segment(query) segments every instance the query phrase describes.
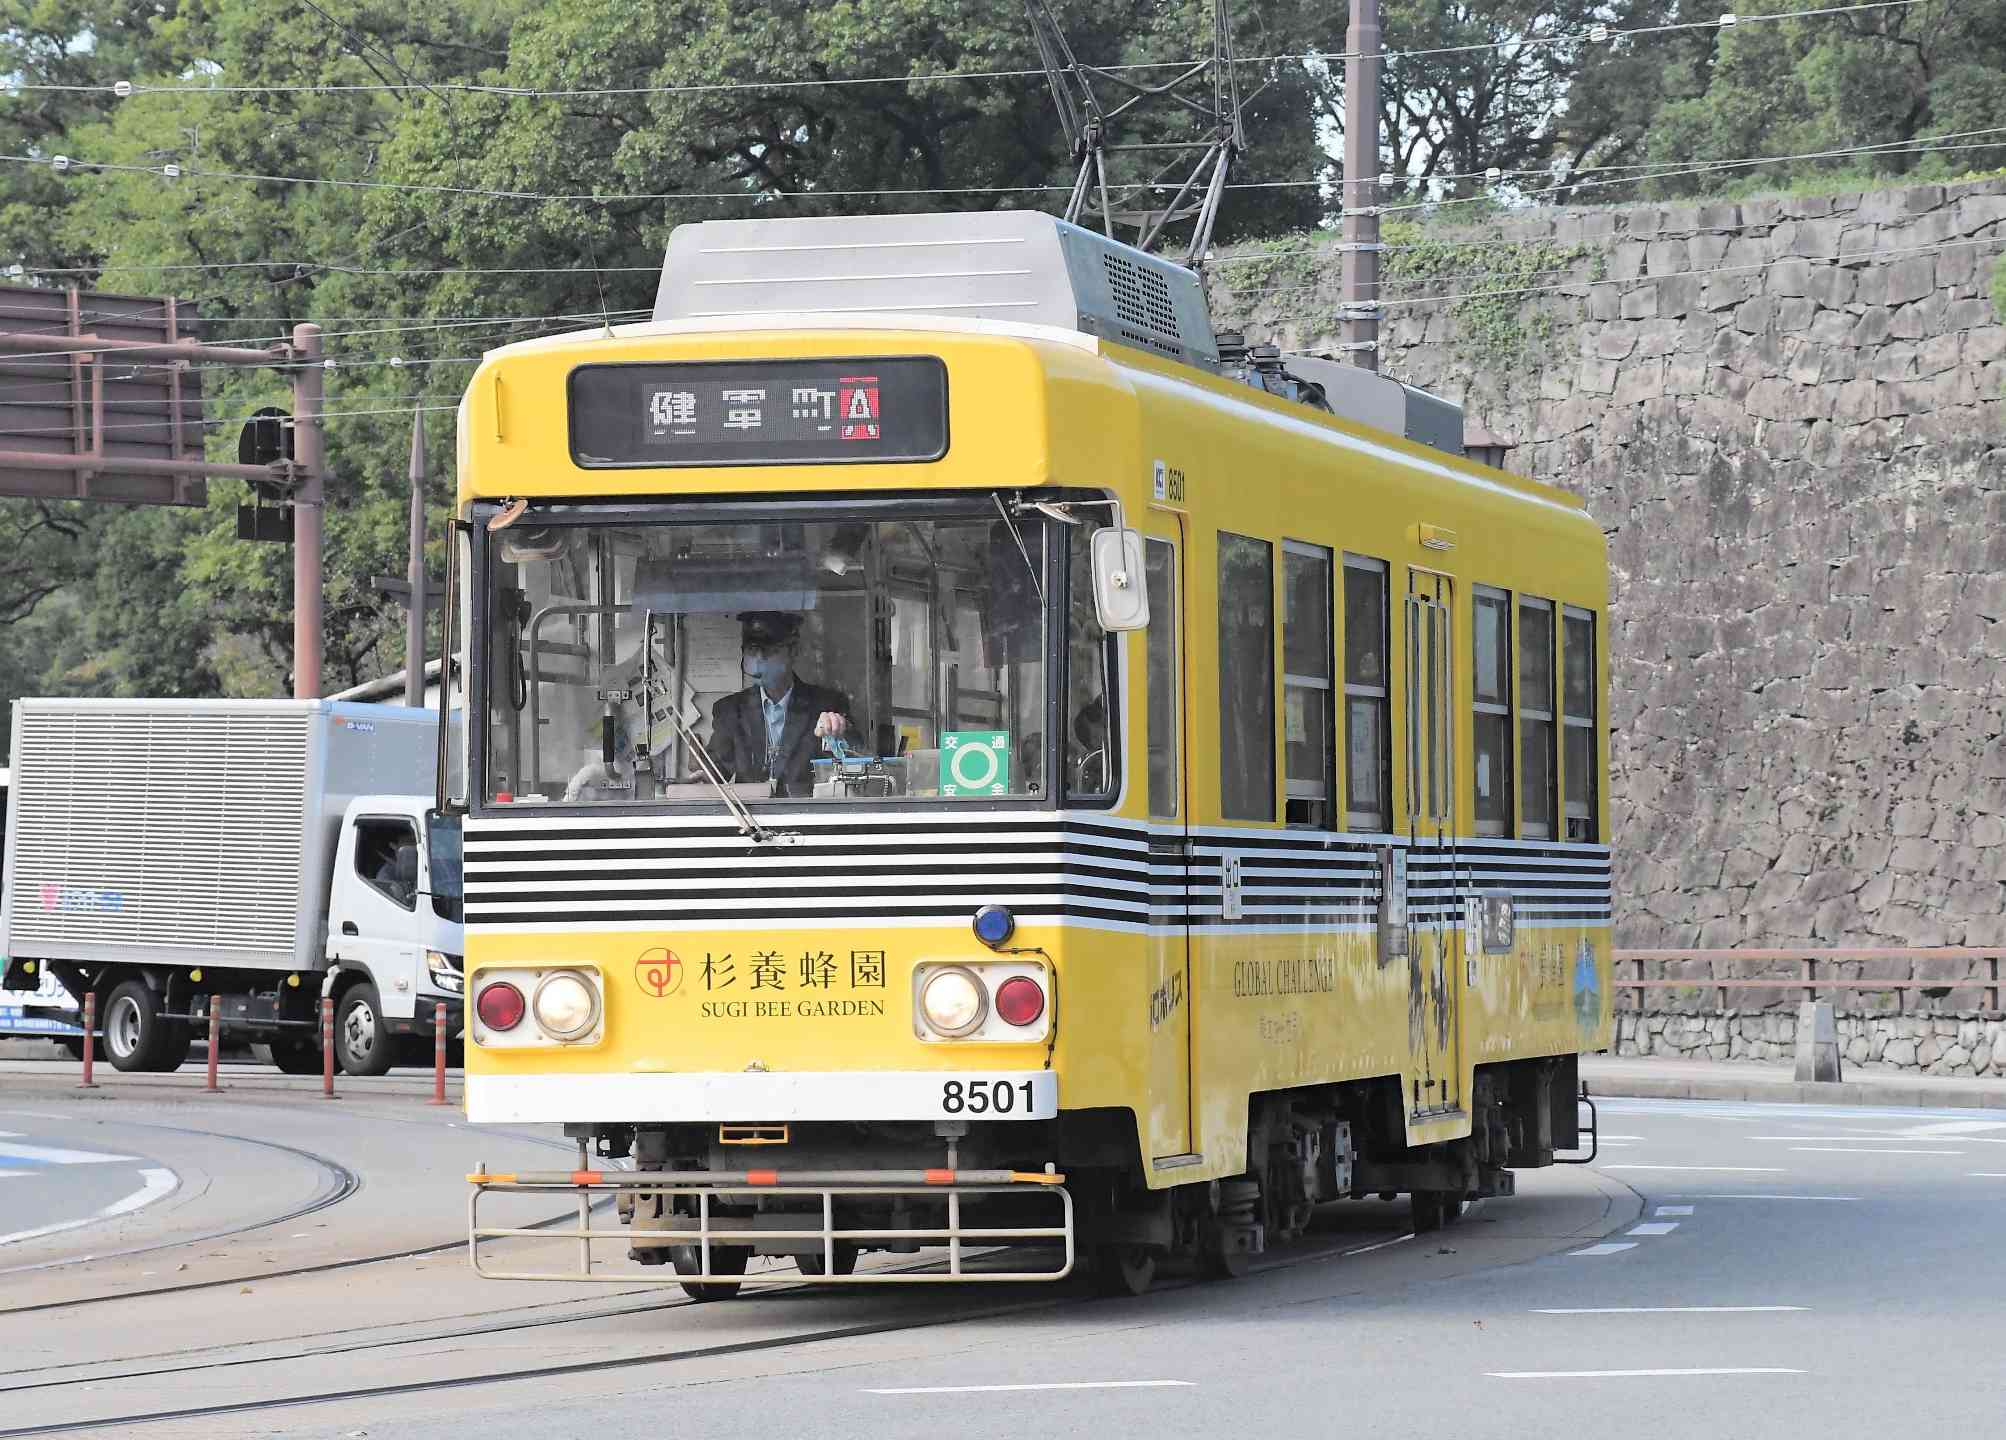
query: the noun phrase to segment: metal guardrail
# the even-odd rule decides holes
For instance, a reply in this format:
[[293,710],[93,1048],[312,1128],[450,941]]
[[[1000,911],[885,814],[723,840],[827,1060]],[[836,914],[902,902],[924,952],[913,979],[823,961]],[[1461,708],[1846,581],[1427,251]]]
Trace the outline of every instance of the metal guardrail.
[[[1867,947],[1823,949],[1619,949],[1613,952],[1612,985],[1617,993],[1632,992],[1641,1011],[1647,990],[1715,990],[1717,1009],[1726,1010],[1729,990],[1799,990],[1804,1000],[1815,1000],[1820,992],[1894,992],[1899,1013],[1904,1013],[1909,992],[1932,992],[1939,995],[1958,990],[1980,990],[1986,1011],[2000,1010],[2000,967],[2006,948],[1964,947]],[[1753,977],[1717,975],[1664,978],[1663,965],[1682,962],[1706,964],[1710,972],[1718,965],[1796,965],[1796,976]],[[1864,965],[1874,963],[1907,966],[1910,975],[1882,977],[1820,973],[1820,966]],[[1919,978],[1913,973],[1919,962],[1956,963],[1965,973]],[[1659,965],[1658,978],[1646,978],[1646,966]],[[1626,979],[1621,973],[1624,966],[1634,966],[1635,975]],[[1970,974],[1974,962],[1982,962],[1983,974]]]

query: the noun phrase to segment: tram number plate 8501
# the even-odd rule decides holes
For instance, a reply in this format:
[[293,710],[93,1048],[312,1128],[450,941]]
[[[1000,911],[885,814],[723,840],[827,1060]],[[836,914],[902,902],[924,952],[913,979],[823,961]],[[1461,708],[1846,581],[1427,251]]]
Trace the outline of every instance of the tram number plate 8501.
[[942,1082],[940,1105],[943,1114],[954,1116],[1003,1116],[1032,1114],[1036,1110],[1034,1082],[1027,1078],[1020,1081],[1005,1079],[953,1079]]

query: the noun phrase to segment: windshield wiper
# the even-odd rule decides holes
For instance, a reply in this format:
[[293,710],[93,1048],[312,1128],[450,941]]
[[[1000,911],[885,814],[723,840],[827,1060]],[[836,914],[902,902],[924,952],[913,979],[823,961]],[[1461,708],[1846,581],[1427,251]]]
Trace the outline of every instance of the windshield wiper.
[[1046,607],[1046,599],[1038,567],[1032,563],[1027,547],[1011,510],[1000,492],[992,492],[992,498],[1026,565],[1042,609]]

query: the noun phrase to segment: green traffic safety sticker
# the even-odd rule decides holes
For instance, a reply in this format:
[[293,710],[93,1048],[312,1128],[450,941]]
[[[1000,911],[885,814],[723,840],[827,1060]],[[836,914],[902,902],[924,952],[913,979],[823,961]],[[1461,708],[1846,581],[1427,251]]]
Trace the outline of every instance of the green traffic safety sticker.
[[946,796],[983,794],[1004,795],[1010,792],[1011,753],[1009,732],[1000,731],[952,731],[942,736],[942,760],[941,795]]

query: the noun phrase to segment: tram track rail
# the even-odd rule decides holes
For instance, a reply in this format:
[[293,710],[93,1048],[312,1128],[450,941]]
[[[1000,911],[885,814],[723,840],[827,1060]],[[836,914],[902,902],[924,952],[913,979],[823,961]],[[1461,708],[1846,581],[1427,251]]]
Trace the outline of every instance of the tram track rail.
[[[158,1242],[0,1269],[0,1277],[44,1273],[148,1255],[239,1237],[300,1220],[338,1205],[363,1189],[363,1179],[357,1172],[336,1158],[280,1142],[198,1128],[120,1119],[119,1126],[216,1140],[284,1153],[319,1168],[327,1180],[311,1200],[277,1214]],[[254,1276],[231,1275],[103,1295],[85,1296],[0,1307],[0,1318],[81,1308],[221,1288],[255,1278],[261,1282],[338,1271],[453,1251],[467,1244],[463,1235],[443,1242],[280,1269],[263,1269]],[[510,1139],[571,1153],[574,1144],[509,1131]],[[576,1219],[569,1211],[526,1226],[534,1230]]]
[[[526,1381],[544,1381],[747,1355],[957,1324],[1094,1303],[1075,1286],[1035,1287],[1041,1293],[972,1309],[957,1307],[919,1316],[904,1316],[687,1348],[653,1348],[638,1353],[458,1376],[443,1376],[325,1390],[0,1428],[0,1440],[166,1424],[425,1394],[441,1394]],[[280,1356],[231,1356],[201,1363],[108,1375],[103,1373],[0,1389],[1,1395],[89,1386],[315,1361],[330,1355],[421,1346],[625,1316],[680,1311],[698,1303],[685,1298],[656,1305],[603,1306],[573,1315],[513,1319],[501,1323],[311,1348]],[[1381,1231],[1361,1243],[1321,1247],[1305,1253],[1284,1253],[1250,1268],[1250,1274],[1261,1274],[1365,1253],[1413,1239],[1411,1232]],[[755,1305],[825,1287],[805,1278],[800,1285],[763,1290],[757,1300],[735,1302]],[[1163,1293],[1207,1283],[1194,1276],[1173,1278],[1155,1287]],[[950,1298],[929,1291],[928,1303],[943,1303]]]

